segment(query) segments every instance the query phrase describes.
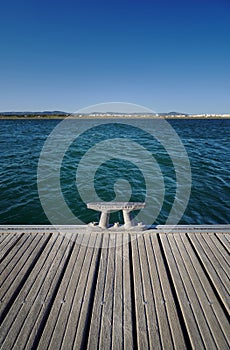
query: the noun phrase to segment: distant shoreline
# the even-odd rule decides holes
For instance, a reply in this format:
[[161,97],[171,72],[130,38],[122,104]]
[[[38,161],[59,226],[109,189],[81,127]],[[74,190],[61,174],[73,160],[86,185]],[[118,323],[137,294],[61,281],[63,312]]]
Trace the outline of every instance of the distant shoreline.
[[226,119],[230,119],[230,114],[228,115],[205,116],[197,115],[167,115],[163,116],[159,115],[160,116],[142,115],[92,115],[70,116],[72,115],[66,116],[54,115],[46,116],[42,116],[32,115],[28,116],[6,115],[0,115],[0,120],[53,120],[63,120],[67,118],[72,119],[82,120],[83,119],[171,119],[205,119],[221,119],[225,120]]

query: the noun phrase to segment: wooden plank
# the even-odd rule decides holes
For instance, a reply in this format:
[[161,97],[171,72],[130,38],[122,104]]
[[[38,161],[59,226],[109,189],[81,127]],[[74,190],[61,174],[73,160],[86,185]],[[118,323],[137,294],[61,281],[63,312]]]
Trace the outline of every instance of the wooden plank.
[[[29,300],[28,298],[28,294],[34,282],[33,276],[36,276],[36,272],[38,268],[40,260],[40,258],[34,268],[34,273],[29,280],[27,280],[25,284],[23,289],[20,291],[11,308],[8,312],[6,317],[2,324],[1,341],[2,343],[10,331],[14,333],[13,326],[14,320],[19,312],[21,312],[22,309],[25,303],[29,304],[30,302],[32,305],[33,299]],[[37,277],[39,276],[40,268],[37,273]],[[45,260],[48,256],[45,254]],[[45,248],[44,253],[47,253]],[[49,244],[51,242],[48,242],[48,246]],[[39,280],[40,282],[40,277]]]
[[[202,267],[197,259],[197,258],[192,248],[190,243],[188,241],[187,237],[181,235],[181,238],[183,242],[186,246],[186,250],[190,258],[195,270],[198,277],[203,287],[203,289],[207,297],[207,302],[210,306],[215,314],[216,317],[220,325],[221,330],[224,334],[228,342],[229,342],[229,323],[217,298]],[[218,334],[217,335],[217,339],[219,339]],[[213,333],[216,333],[215,329]]]
[[230,233],[227,233],[223,235],[222,239],[223,241],[225,237],[226,243],[225,245],[227,250],[230,254]]
[[229,288],[228,283],[228,279],[224,271],[221,267],[219,263],[215,258],[212,252],[204,241],[201,235],[197,234],[193,235],[188,234],[189,237],[192,243],[195,248],[197,253],[203,264],[206,271],[221,299],[227,310],[229,310],[229,304],[228,300],[229,296],[228,292]]
[[0,245],[0,261],[3,257],[12,246],[22,235],[12,234],[2,234],[1,237],[2,237]]
[[[157,303],[157,311],[159,322],[160,331],[161,335],[162,345],[164,349],[173,348],[186,349],[186,347],[182,329],[180,323],[178,314],[176,308],[175,301],[173,297],[170,285],[165,266],[156,234],[146,234],[145,237],[150,269],[150,273],[153,287],[154,287],[154,294],[156,295]],[[155,283],[158,279],[160,283]],[[165,329],[168,330],[165,334]],[[173,344],[170,344],[172,340]]]
[[[149,339],[150,347],[158,349],[162,348],[164,343],[168,348],[173,347],[172,343],[172,339],[164,307],[162,295],[160,289],[160,283],[158,274],[156,273],[153,280],[151,273],[154,273],[154,271],[150,266],[150,258],[153,265],[155,263],[149,250],[148,251],[149,254],[147,259],[146,242],[149,246],[149,238],[144,239],[146,235],[144,235],[138,239],[138,246],[139,254],[142,276],[142,280],[145,298],[144,303],[146,309],[148,330],[149,332]],[[160,334],[161,328],[164,333]]]
[[[133,326],[134,321],[133,316],[133,312],[135,312],[132,305],[131,282],[130,272],[131,268],[131,258],[129,252],[129,243],[130,237],[128,233],[123,233],[122,236],[122,272],[123,270],[122,277],[123,299],[122,298],[123,320],[123,337],[124,339],[123,348],[128,350],[134,348],[134,338],[133,340],[134,332]],[[120,274],[119,267],[117,263],[116,274],[117,279]],[[117,289],[119,286],[117,283]]]
[[[62,348],[66,338],[68,338],[68,345],[63,347],[66,348],[71,347],[74,341],[79,315],[79,310],[74,310],[74,301],[79,289],[83,292],[80,285],[81,276],[87,276],[90,265],[90,253],[87,245],[94,244],[93,240],[95,241],[96,236],[94,237],[90,236],[90,234],[85,234],[82,238],[81,244],[75,245],[68,267],[58,293],[48,321],[40,343],[40,348],[43,348],[49,338],[50,338],[48,345],[51,349]],[[79,299],[77,301],[77,306],[80,306]],[[52,332],[50,332],[50,326],[52,323]]]
[[212,251],[218,261],[224,270],[227,276],[229,275],[230,266],[229,265],[229,255],[226,250],[215,235],[214,234],[211,234],[207,235],[203,235],[203,237],[205,240],[207,244]]
[[[87,266],[83,268],[83,271],[89,271],[88,274],[82,273],[81,276],[78,289],[74,299],[73,309],[71,313],[72,319],[76,314],[78,319],[76,323],[75,337],[73,347],[73,349],[80,349],[86,346],[85,341],[86,341],[85,336],[86,330],[90,326],[88,317],[91,315],[88,313],[92,311],[88,308],[91,308],[90,302],[92,302],[91,298],[94,293],[93,287],[94,279],[96,278],[95,274],[96,264],[98,263],[99,255],[99,248],[101,244],[102,234],[93,234],[91,238],[90,247],[89,245],[87,255],[90,254],[90,259],[87,260]],[[68,335],[68,327],[67,330],[63,344],[62,348],[63,350],[67,349],[69,336]],[[68,326],[72,330],[72,322],[71,317],[68,322]],[[95,247],[93,247],[93,242],[95,242]]]
[[112,324],[112,349],[122,349],[124,342],[124,329],[123,306],[123,297],[124,293],[123,286],[123,252],[122,245],[120,245],[122,237],[117,233],[115,237],[116,241],[115,243],[116,245],[115,249],[114,276],[114,296],[113,301]]
[[[189,272],[187,268],[188,261],[187,254],[184,261],[182,254],[185,255],[181,248],[179,250],[177,243],[179,237],[178,233],[173,236],[169,237],[169,240],[173,254],[184,283],[185,288],[187,292],[195,318],[202,338],[205,346],[208,349],[216,349],[216,344],[213,335],[210,331],[210,328],[207,322],[204,311],[201,304],[203,304],[204,308],[205,304],[204,296],[199,288],[198,280],[191,279]],[[202,298],[202,300],[199,299]]]
[[70,240],[66,241],[63,236],[58,236],[56,249],[49,251],[47,246],[36,266],[36,272],[33,276],[33,278],[28,280],[24,287],[19,294],[12,308],[4,321],[2,328],[4,331],[3,344],[2,349],[21,348],[23,343],[23,348],[25,347],[31,334],[34,324],[40,324],[41,321],[46,313],[54,291],[69,252],[70,244]]
[[[149,280],[151,284],[151,289],[148,292],[146,289],[146,295],[149,294],[148,299],[154,303],[154,307],[153,311],[147,308],[149,314],[148,321],[148,325],[151,321],[151,315],[153,318],[154,322],[156,322],[156,327],[155,331],[157,335],[157,339],[151,339],[153,334],[154,330],[150,331],[150,340],[151,348],[157,344],[158,348],[164,347],[169,348],[173,348],[173,344],[167,316],[166,311],[164,300],[162,293],[160,282],[155,259],[151,245],[150,237],[148,235],[144,235],[144,245],[140,252],[140,258],[142,250],[146,250],[147,257],[147,261],[143,265],[142,272],[149,271],[143,277],[144,287],[149,287],[146,280]],[[147,305],[149,307],[149,301]]]
[[0,236],[0,248],[3,248],[10,240],[14,240],[15,238],[16,237],[21,236],[14,233],[1,233]]
[[[55,245],[57,241],[56,249],[50,251],[50,253],[42,255],[38,261],[37,268],[40,273],[31,276],[32,280],[28,280],[28,283],[14,305],[13,304],[12,313],[21,303],[23,304],[7,337],[11,337],[11,334],[15,334],[16,344],[19,348],[23,343],[23,347],[27,345],[32,333],[34,322],[40,323],[48,307],[58,280],[62,267],[65,262],[65,259],[68,252],[68,249],[64,252],[67,245],[63,237],[59,237],[58,235],[54,235]],[[9,341],[3,344],[7,347],[9,346]],[[21,301],[24,296],[24,300],[22,302]],[[35,338],[33,337],[32,344]]]
[[[99,267],[98,280],[96,287],[94,302],[92,315],[89,336],[88,344],[87,348],[94,350],[99,348],[99,344],[101,329],[102,318],[104,305],[106,301],[105,298],[106,297],[105,292],[105,288],[107,273],[108,258],[109,248],[108,250],[109,244],[109,234],[105,234],[107,235],[103,235],[101,255],[100,263]],[[108,344],[111,344],[111,340],[109,340]]]
[[5,233],[1,233],[0,231],[0,245],[1,245],[3,241],[7,238],[7,234]]
[[184,276],[182,276],[176,261],[175,253],[172,249],[171,245],[169,243],[169,239],[172,235],[160,234],[160,237],[171,276],[178,300],[183,317],[191,344],[194,349],[202,349],[205,347],[198,326],[194,313],[192,306],[193,299],[191,300],[185,285]]
[[24,276],[27,272],[35,258],[39,252],[42,246],[47,239],[47,236],[45,237],[41,235],[32,236],[27,239],[25,243],[22,247],[22,251],[18,252],[20,259],[17,259],[17,263],[16,265],[12,259],[9,264],[9,267],[5,268],[2,274],[2,283],[0,295],[1,299],[0,312],[4,309],[6,304],[20,284]]
[[216,236],[226,250],[229,255],[230,253],[230,245],[229,240],[225,237],[228,236],[223,234],[217,233],[215,233]]
[[[13,231],[0,231],[0,246],[3,246],[1,245],[6,243],[3,241],[7,241],[6,242],[14,237],[17,233]],[[24,233],[19,234],[21,235]]]
[[113,314],[114,292],[115,266],[115,251],[116,253],[115,244],[115,234],[111,233],[109,236],[107,268],[106,275],[105,285],[103,298],[103,302],[101,320],[101,326],[99,344],[99,348],[103,349],[108,348],[112,348],[112,334]]
[[[52,291],[54,292],[57,287],[57,284],[62,273],[67,260],[67,258],[73,245],[75,240],[74,235],[57,234],[57,240],[50,253],[54,256],[50,262],[55,261],[57,263],[49,268],[48,263],[49,259],[45,264],[45,268],[47,271],[47,277],[45,277],[42,285],[42,289],[38,292],[36,301],[38,301],[39,296],[43,296],[43,305],[49,305],[49,303]],[[59,299],[57,296],[63,284],[68,284],[68,279],[65,279],[67,270],[65,273],[58,289],[52,306],[47,314],[46,325],[42,333],[39,338],[39,343],[37,344],[37,348],[48,348],[50,339],[54,331],[53,324],[55,325],[57,320],[56,316],[53,312],[53,309],[58,308],[63,305],[67,302],[65,298]],[[37,314],[37,317],[32,320],[31,325],[31,330],[29,336],[27,340],[25,349],[29,350],[33,347],[34,340],[37,336],[39,327],[42,322],[44,315],[44,311],[41,307]],[[47,338],[48,339],[44,338],[44,334],[48,328],[49,332]],[[30,312],[31,319],[35,315],[35,311]],[[61,337],[61,333],[56,335],[59,339]],[[47,292],[50,288],[51,293]],[[71,257],[67,267],[68,269]],[[71,255],[72,258],[73,251]]]
[[[101,348],[110,346],[115,349],[120,348],[131,349],[133,346],[133,332],[132,307],[131,296],[129,255],[128,238],[128,234],[122,235],[117,234],[110,235],[109,241],[109,248],[107,264],[105,287],[104,289],[102,311],[101,316],[99,333],[96,337],[100,337],[99,342]],[[88,346],[90,348],[96,347],[95,342],[91,336],[93,328],[98,327],[98,325],[95,326],[95,320],[92,316],[90,334]],[[96,292],[95,302],[94,304],[98,306],[98,296]],[[99,273],[98,283],[102,283]],[[94,305],[94,311],[96,309]]]
[[[211,336],[212,336],[215,343],[214,347],[221,349],[227,349],[229,345],[220,323],[218,319],[227,321],[224,313],[219,304],[203,270],[202,269],[195,255],[187,238],[183,235],[175,235],[175,241],[178,249],[181,255],[186,271],[189,276],[191,283],[194,287],[194,289],[197,299],[199,302],[198,308],[200,307],[202,310],[210,331]],[[201,328],[201,332],[204,338],[206,334],[206,329]],[[214,303],[218,316],[217,318],[213,305]],[[197,308],[194,312],[200,312]],[[199,317],[199,323],[201,318]]]
[[[90,236],[80,234],[69,236],[67,240],[61,234],[53,234],[47,245],[41,250],[45,239],[43,234],[33,235],[25,233],[4,259],[3,270],[5,294],[4,308],[21,282],[38,251],[40,255],[29,276],[24,282],[22,289],[18,289],[3,321],[0,339],[2,345],[1,349],[32,349],[34,344],[39,349],[79,349],[88,346],[88,349],[104,348],[121,349],[134,349],[136,339],[133,338],[137,331],[137,344],[140,349],[155,348],[176,348],[185,349],[186,347],[177,310],[171,288],[175,290],[185,325],[187,329],[192,348],[229,349],[229,326],[226,314],[215,293],[220,295],[222,286],[229,287],[223,279],[224,273],[227,281],[228,255],[227,251],[228,243],[227,234],[198,234],[193,232],[188,235],[176,233],[168,235],[163,233],[159,235],[164,252],[164,257],[155,232],[146,232],[137,239],[133,240],[130,245],[124,244],[129,234],[110,233],[106,234],[96,233]],[[103,242],[96,286],[94,297],[92,287],[95,283],[95,270],[98,266],[99,242],[103,235]],[[12,234],[4,244],[9,248],[17,234]],[[136,326],[134,331],[133,324],[133,305],[135,305]],[[172,287],[167,275],[166,267],[168,268],[173,282]],[[131,281],[130,268],[133,272],[134,291]],[[221,278],[216,272],[222,267]],[[131,237],[139,237],[134,232]],[[132,260],[130,254],[131,246]],[[89,335],[87,344],[88,329]]]
[[113,310],[112,338],[112,349],[133,349],[133,331],[132,308],[131,294],[130,273],[129,248],[128,244],[129,240],[128,234],[116,234],[115,263],[114,291]]
[[3,282],[8,275],[9,275],[11,271],[17,264],[18,260],[20,260],[21,256],[23,255],[24,249],[28,249],[26,248],[31,244],[31,240],[29,240],[29,236],[30,237],[27,233],[26,235],[23,235],[22,239],[16,244],[1,264],[0,270],[1,276],[1,282]]
[[146,305],[146,297],[145,292],[143,286],[142,273],[139,254],[138,239],[142,238],[137,235],[133,235],[131,243],[132,251],[133,274],[134,278],[135,303],[136,322],[137,338],[138,348],[142,349],[146,349],[150,348],[150,343],[148,331],[148,323]]

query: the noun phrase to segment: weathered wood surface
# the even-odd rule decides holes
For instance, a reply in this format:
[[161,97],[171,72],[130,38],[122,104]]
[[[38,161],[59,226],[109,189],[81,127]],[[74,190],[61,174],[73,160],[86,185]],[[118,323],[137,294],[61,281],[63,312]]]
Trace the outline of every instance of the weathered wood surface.
[[0,345],[2,350],[17,349],[64,349],[193,349],[230,349],[229,336],[230,332],[228,320],[229,312],[229,233],[225,231],[221,232],[176,232],[168,234],[161,231],[151,230],[140,233],[121,233],[111,232],[107,234],[96,232],[85,234],[74,232],[67,234],[32,232],[9,232],[0,234],[0,259],[1,263],[0,292],[0,308],[1,316]]

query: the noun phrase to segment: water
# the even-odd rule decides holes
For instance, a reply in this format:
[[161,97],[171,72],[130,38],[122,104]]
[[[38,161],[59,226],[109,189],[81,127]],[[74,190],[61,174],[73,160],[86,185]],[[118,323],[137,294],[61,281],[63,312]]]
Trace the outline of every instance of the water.
[[[131,201],[146,201],[147,189],[145,176],[151,180],[152,173],[143,175],[142,170],[143,158],[140,154],[141,150],[136,148],[125,150],[127,159],[118,159],[116,146],[112,142],[108,143],[108,149],[113,150],[114,157],[103,162],[96,170],[93,187],[89,183],[89,179],[103,154],[98,150],[90,165],[85,168],[83,163],[83,179],[76,183],[76,173],[81,160],[85,153],[99,142],[119,138],[122,146],[122,138],[138,143],[155,157],[157,163],[154,181],[156,185],[154,191],[155,205],[161,207],[152,223],[161,224],[165,223],[176,196],[177,186],[177,175],[170,156],[161,144],[149,134],[140,129],[144,121],[136,121],[137,128],[121,124],[123,120],[115,120],[113,124],[92,128],[81,134],[82,124],[87,130],[87,123],[92,123],[86,120],[80,122],[79,127],[80,136],[69,145],[65,152],[61,163],[60,176],[60,186],[64,200],[73,215],[83,222],[98,221],[98,213],[91,210],[87,210],[86,205],[81,199],[80,193],[84,193],[92,201],[96,198],[95,194],[104,201],[111,201],[117,196],[121,198],[124,194],[123,188],[129,182]],[[226,224],[230,222],[230,164],[229,160],[230,120],[170,120],[170,124],[178,134],[187,152],[191,166],[192,180],[191,194],[188,205],[179,223],[184,224]],[[60,122],[59,120],[0,120],[0,179],[1,183],[0,192],[0,224],[48,224],[52,218],[47,218],[40,201],[37,184],[37,172],[38,160],[43,146],[48,136]],[[60,224],[72,223],[67,218],[55,198],[56,194],[54,186],[58,168],[58,164],[48,162],[47,157],[47,173],[42,180],[46,186],[43,190],[43,195],[50,203],[50,210],[58,219]],[[165,192],[161,203],[159,180],[160,173],[162,174]],[[60,134],[56,148],[61,148],[65,134],[65,130]],[[122,221],[121,213],[114,213],[111,220]],[[127,181],[122,183],[114,189],[114,185],[119,178]],[[69,120],[66,129],[75,133]],[[158,131],[167,138],[167,130]],[[150,131],[154,124],[146,121]],[[179,158],[180,154],[175,152],[175,156]],[[188,176],[184,170],[184,179]],[[54,152],[51,147],[50,156]],[[173,143],[168,139],[169,144]]]

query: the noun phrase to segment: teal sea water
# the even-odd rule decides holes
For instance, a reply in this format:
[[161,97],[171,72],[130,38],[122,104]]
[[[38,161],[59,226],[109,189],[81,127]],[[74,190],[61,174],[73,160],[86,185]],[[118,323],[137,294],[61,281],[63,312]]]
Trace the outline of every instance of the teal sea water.
[[[230,120],[169,120],[170,124],[178,134],[187,152],[191,167],[192,179],[191,193],[188,205],[181,219],[179,224],[225,224],[230,223]],[[39,157],[43,146],[48,136],[60,122],[59,120],[0,120],[0,224],[46,224],[51,223],[44,212],[40,200],[37,185],[37,170]],[[102,141],[119,137],[132,140],[148,150],[154,157],[163,176],[165,191],[161,209],[152,224],[165,224],[176,195],[177,183],[176,175],[171,158],[162,145],[149,134],[141,130],[141,119],[139,127],[132,127],[122,124],[122,120],[114,120],[112,124],[96,127],[79,134],[67,149],[61,162],[60,177],[60,185],[63,197],[71,212],[83,222],[98,221],[98,213],[86,208],[86,204],[82,201],[76,181],[76,172],[82,158],[93,146]],[[87,168],[86,172],[95,171],[94,183],[94,189],[102,201],[112,201],[115,197],[114,185],[118,179],[123,179],[129,182],[132,194],[131,201],[145,201],[146,191],[145,179],[141,171],[141,158],[135,147],[130,153],[130,159],[118,159],[114,148],[114,157],[105,161],[95,170],[94,167],[101,155],[98,153],[91,165],[92,169]],[[60,213],[60,224],[66,224],[65,218],[55,201],[55,192],[52,186],[52,172],[56,171],[51,164],[47,164],[47,176],[50,180],[44,195],[53,200],[53,209],[56,213]],[[114,213],[111,220],[122,221],[121,213]],[[67,127],[71,130],[71,121],[68,121]],[[60,133],[60,146],[64,136]],[[81,191],[85,192],[83,183]],[[154,127],[151,121],[150,128]],[[158,176],[158,172],[152,176]],[[136,158],[136,162],[131,161]]]

